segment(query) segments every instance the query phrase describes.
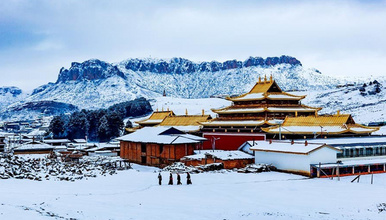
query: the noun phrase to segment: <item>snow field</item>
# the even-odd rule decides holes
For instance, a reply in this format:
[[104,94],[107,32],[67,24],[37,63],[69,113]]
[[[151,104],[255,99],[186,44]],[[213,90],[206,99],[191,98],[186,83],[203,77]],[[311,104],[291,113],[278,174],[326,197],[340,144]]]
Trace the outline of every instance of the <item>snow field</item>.
[[[385,203],[386,188],[384,186],[386,182],[386,174],[380,174],[374,175],[374,184],[370,185],[370,175],[362,176],[359,183],[349,183],[354,177],[343,177],[341,181],[326,179],[309,179],[302,176],[273,172],[253,174],[244,174],[233,172],[192,174],[193,185],[186,185],[186,174],[181,174],[183,186],[167,186],[169,172],[162,172],[163,180],[163,185],[159,187],[157,177],[158,173],[156,168],[135,165],[133,170],[120,171],[115,175],[102,176],[73,182],[45,180],[41,181],[18,180],[12,179],[0,181],[0,219],[112,219],[285,219],[386,219],[386,212],[378,212],[377,204]],[[174,175],[174,183],[176,183],[176,175]]]

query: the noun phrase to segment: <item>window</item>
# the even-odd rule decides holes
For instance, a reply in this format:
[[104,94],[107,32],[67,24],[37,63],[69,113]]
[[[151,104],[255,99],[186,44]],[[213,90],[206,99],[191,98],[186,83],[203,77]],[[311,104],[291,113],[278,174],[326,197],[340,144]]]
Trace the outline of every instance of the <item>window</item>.
[[163,151],[163,145],[161,143],[159,146],[159,151],[161,155]]
[[146,143],[141,143],[141,151],[142,153],[146,153]]

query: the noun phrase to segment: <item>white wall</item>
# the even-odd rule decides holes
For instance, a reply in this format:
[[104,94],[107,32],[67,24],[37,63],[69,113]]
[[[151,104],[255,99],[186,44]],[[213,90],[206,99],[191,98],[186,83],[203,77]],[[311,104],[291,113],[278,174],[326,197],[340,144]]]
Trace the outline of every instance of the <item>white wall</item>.
[[268,152],[256,151],[255,154],[255,163],[262,163],[271,164],[277,168],[283,170],[289,171],[304,172],[309,172],[310,168],[310,165],[308,155],[292,154],[284,153]]
[[324,163],[336,163],[337,159],[337,151],[331,149],[326,147],[324,147],[307,155],[271,152],[255,151],[255,163],[260,163],[271,164],[277,168],[281,170],[297,172],[310,173],[310,164],[318,164],[319,162]]
[[336,163],[337,161],[337,154],[338,152],[327,147],[324,147],[320,149],[311,153],[310,156],[310,164],[318,164],[319,162],[324,163]]

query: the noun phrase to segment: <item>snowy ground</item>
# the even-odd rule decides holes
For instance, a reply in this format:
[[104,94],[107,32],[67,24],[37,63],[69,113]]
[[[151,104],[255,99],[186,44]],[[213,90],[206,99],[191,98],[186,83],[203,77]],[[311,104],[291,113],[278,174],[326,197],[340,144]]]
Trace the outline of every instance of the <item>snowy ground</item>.
[[[137,165],[134,170],[119,171],[117,175],[105,176],[72,182],[45,180],[40,182],[27,180],[0,180],[0,219],[140,219],[286,219],[386,219],[386,211],[378,212],[377,204],[386,203],[386,174],[380,174],[374,175],[374,184],[370,185],[370,176],[362,176],[359,183],[349,183],[354,177],[341,178],[341,181],[326,179],[310,179],[300,176],[275,172],[254,174],[242,174],[233,172],[192,174],[193,185],[185,186],[185,175],[182,175],[184,185],[180,186],[157,185],[157,168],[146,167]],[[162,172],[165,183],[168,176],[168,172]]]

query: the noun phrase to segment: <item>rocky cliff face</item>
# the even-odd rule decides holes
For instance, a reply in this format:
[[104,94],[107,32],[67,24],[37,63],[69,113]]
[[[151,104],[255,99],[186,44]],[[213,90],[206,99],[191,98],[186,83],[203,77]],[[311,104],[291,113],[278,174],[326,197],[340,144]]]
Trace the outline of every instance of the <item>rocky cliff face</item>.
[[125,78],[124,74],[117,69],[117,67],[105,62],[96,59],[92,59],[82,63],[72,62],[70,69],[61,68],[57,82],[58,84],[59,82],[74,81],[95,80],[102,79],[106,79],[113,76],[117,76]]
[[14,86],[10,87],[0,87],[0,96],[3,96],[10,95],[14,97],[18,96],[22,94],[22,90],[16,87],[12,87]]
[[25,98],[25,94],[23,93],[21,89],[11,86],[13,87],[0,87],[0,112],[10,104],[17,102]]
[[274,66],[280,64],[301,65],[300,61],[293,57],[287,56],[283,56],[279,57],[269,57],[265,59],[260,57],[251,57],[244,61],[233,60],[229,60],[222,63],[217,61],[207,62],[195,63],[189,60],[182,58],[173,58],[169,60],[143,59],[131,59],[124,61],[125,68],[129,70],[135,71],[148,72],[158,73],[181,74],[191,73],[198,72],[215,72],[227,70],[238,69],[246,67],[267,67]]

